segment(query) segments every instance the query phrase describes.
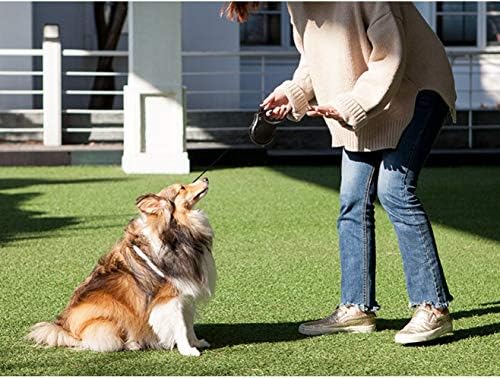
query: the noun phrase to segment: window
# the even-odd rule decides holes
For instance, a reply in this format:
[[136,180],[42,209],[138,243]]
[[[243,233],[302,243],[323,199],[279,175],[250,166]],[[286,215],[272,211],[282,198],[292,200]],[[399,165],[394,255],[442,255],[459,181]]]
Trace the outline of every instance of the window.
[[500,2],[445,2],[435,2],[435,16],[433,26],[437,34],[445,46],[450,47],[469,47],[481,49],[488,48],[492,48],[496,49],[500,48]]
[[288,13],[285,4],[281,2],[261,2],[259,8],[251,14],[247,22],[240,25],[240,45],[249,47],[254,46],[265,46],[290,47],[291,26],[290,26]]
[[500,46],[500,2],[486,2],[486,28],[487,46]]
[[477,34],[478,18],[478,6],[477,2],[438,2],[436,5],[436,32],[445,46],[477,46],[478,42]]

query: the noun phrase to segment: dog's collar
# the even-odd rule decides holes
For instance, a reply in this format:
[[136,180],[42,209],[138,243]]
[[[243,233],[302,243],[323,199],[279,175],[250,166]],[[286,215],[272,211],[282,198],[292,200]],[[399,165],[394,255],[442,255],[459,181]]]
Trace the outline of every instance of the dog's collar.
[[165,279],[165,275],[151,260],[138,246],[134,245],[132,245],[132,247],[135,252],[152,270],[159,276],[164,279]]

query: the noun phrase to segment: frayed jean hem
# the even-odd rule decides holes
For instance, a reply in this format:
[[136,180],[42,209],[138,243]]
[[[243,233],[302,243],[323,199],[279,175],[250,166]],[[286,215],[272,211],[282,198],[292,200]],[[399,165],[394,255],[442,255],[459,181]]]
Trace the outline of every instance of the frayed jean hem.
[[367,313],[365,312],[369,312],[373,313],[381,309],[379,305],[377,305],[370,307],[364,304],[345,303],[341,303],[337,308],[342,306],[349,307],[355,307],[359,309],[361,311]]
[[419,303],[414,302],[410,302],[409,305],[410,308],[415,308],[422,305],[429,305],[434,308],[437,309],[444,309],[449,307],[449,301],[445,302],[436,302],[428,301],[424,301]]

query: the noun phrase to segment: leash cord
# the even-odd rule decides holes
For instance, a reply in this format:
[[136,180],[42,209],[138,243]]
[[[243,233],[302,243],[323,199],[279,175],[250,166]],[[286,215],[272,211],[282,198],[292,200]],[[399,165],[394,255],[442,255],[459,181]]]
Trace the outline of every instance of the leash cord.
[[199,174],[199,176],[194,179],[192,183],[196,182],[199,178],[200,178],[210,169],[227,153],[230,149],[231,148],[228,148],[220,154],[201,174]]

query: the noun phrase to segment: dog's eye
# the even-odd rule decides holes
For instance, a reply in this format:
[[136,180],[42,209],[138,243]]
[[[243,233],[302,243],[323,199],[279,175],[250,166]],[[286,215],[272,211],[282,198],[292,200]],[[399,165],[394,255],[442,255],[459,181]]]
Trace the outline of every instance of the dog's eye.
[[185,187],[183,186],[181,186],[180,190],[183,191],[185,190]]

